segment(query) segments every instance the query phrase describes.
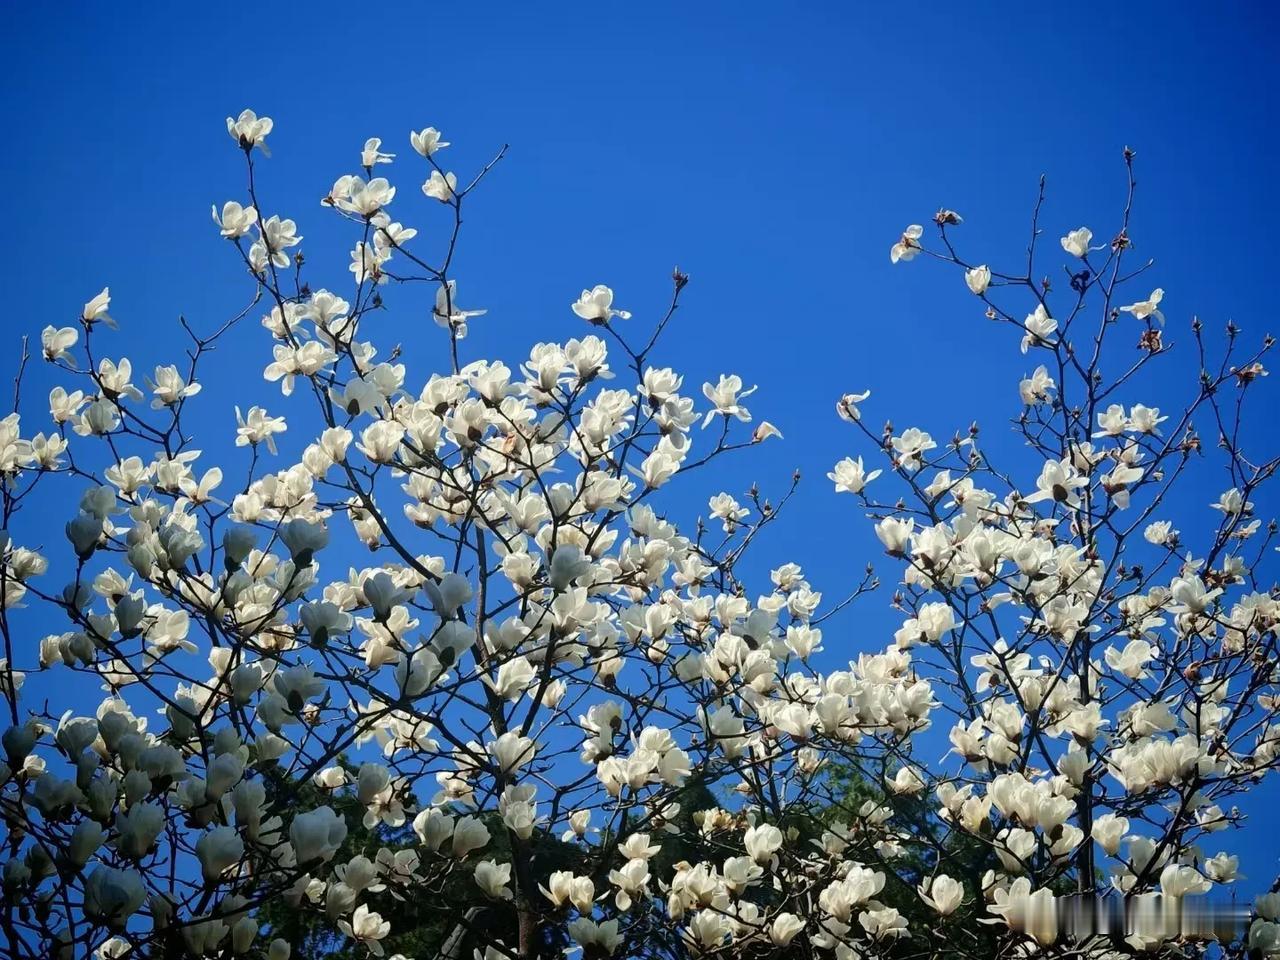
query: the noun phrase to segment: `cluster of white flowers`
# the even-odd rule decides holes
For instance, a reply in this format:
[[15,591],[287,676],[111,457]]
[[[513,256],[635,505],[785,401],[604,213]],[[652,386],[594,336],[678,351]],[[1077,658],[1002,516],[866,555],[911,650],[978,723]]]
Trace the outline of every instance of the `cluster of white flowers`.
[[[763,592],[738,573],[742,553],[787,501],[713,488],[696,534],[682,533],[656,493],[677,479],[780,434],[743,404],[756,389],[730,373],[687,394],[681,373],[648,362],[689,278],[676,271],[670,309],[637,348],[610,288],[597,284],[564,305],[591,326],[565,343],[536,342],[522,361],[459,359],[469,320],[450,270],[464,201],[493,164],[465,185],[435,159],[448,144],[433,127],[409,136],[426,197],[453,212],[450,245],[437,260],[409,249],[418,232],[390,216],[398,189],[371,170],[395,163],[377,138],[321,202],[358,230],[347,293],[302,284],[297,223],[262,211],[256,189],[212,214],[266,304],[263,378],[279,385],[288,414],[238,408],[225,436],[252,463],[238,482],[191,446],[182,411],[201,396],[196,363],[232,323],[136,384],[130,360],[99,358],[112,299],[105,289],[70,326],[45,328],[41,354],[67,381],[49,394],[49,426],[31,434],[17,411],[1,421],[0,688],[10,715],[0,766],[0,805],[7,828],[0,923],[17,957],[238,956],[287,960],[294,948],[263,914],[271,902],[313,913],[356,950],[380,957],[402,932],[395,901],[442,890],[436,923],[456,926],[441,956],[545,957],[554,942],[584,955],[880,956],[911,940],[920,956],[1046,946],[1061,934],[1043,915],[1063,888],[1097,894],[1101,870],[1116,891],[1183,897],[1236,881],[1238,859],[1208,840],[1240,819],[1230,799],[1259,782],[1280,758],[1275,667],[1280,604],[1261,567],[1272,551],[1250,500],[1276,467],[1239,449],[1240,392],[1266,374],[1258,354],[1208,373],[1177,416],[1123,398],[1130,375],[1108,382],[1099,371],[1102,341],[1125,311],[1141,329],[1135,370],[1162,355],[1160,298],[1113,308],[1129,233],[1100,248],[1085,227],[1061,238],[1075,274],[1070,318],[1056,319],[1046,284],[960,261],[947,233],[961,218],[939,212],[944,253],[929,253],[915,225],[892,248],[895,263],[924,253],[962,267],[968,289],[1045,361],[1018,385],[1029,460],[1006,472],[985,457],[978,427],[943,443],[921,429],[868,428],[869,391],[842,397],[836,409],[869,443],[829,474],[836,490],[856,496],[901,578],[893,598],[902,627],[878,640],[823,624],[879,580],[827,602],[793,561],[776,565]],[[1221,426],[1233,484],[1215,503],[1213,532],[1193,546],[1159,512],[1200,446],[1194,416]],[[412,333],[447,345],[445,370],[414,381],[396,351],[381,354],[367,328],[399,286],[410,296],[426,281],[434,322]],[[90,673],[108,694],[94,709],[21,698],[33,671]],[[27,499],[46,481],[77,503],[60,544]],[[251,172],[274,123],[247,110],[226,123]],[[1280,899],[1260,899],[1247,944],[1280,952]],[[1092,360],[1069,345],[1089,302],[1098,315]],[[1133,935],[1130,946],[1181,951],[1188,940],[1178,931]],[[460,902],[512,920],[476,925]],[[349,562],[363,544],[379,561],[362,569]],[[367,831],[375,850],[350,848],[353,830]],[[1025,305],[1012,314],[993,299],[1001,292]]]

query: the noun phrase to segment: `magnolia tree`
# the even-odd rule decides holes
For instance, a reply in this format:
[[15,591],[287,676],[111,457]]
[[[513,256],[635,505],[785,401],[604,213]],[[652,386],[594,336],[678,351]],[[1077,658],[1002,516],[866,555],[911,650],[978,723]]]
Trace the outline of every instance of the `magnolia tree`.
[[[959,250],[954,212],[905,230],[891,258],[947,264],[1028,359],[1013,429],[1024,449],[1003,465],[987,454],[976,425],[941,443],[920,427],[872,429],[869,392],[839,400],[853,452],[829,476],[870,521],[892,565],[901,628],[848,658],[852,642],[823,620],[881,581],[861,567],[825,601],[794,562],[743,559],[795,490],[795,481],[768,499],[711,467],[779,434],[743,404],[751,390],[733,374],[691,390],[657,355],[688,278],[677,271],[669,311],[644,326],[596,285],[571,304],[583,335],[505,361],[467,358],[465,336],[474,318],[451,273],[464,205],[498,158],[465,183],[441,164],[442,135],[431,127],[409,137],[422,217],[444,217],[446,243],[432,254],[393,213],[405,200],[376,170],[393,159],[374,138],[321,202],[354,236],[349,277],[308,278],[295,221],[275,214],[254,181],[273,122],[246,111],[226,124],[247,171],[246,195],[214,209],[214,226],[244,268],[252,303],[217,329],[177,334],[178,361],[137,378],[103,289],[70,325],[45,328],[40,350],[58,379],[45,409],[17,386],[14,413],[0,422],[3,747],[3,937],[14,957],[289,957],[303,954],[266,916],[269,905],[319,917],[348,956],[392,954],[402,900],[441,924],[440,957],[554,956],[912,957],[1206,951],[1280,951],[1280,893],[1249,902],[1238,924],[1206,923],[1188,899],[1234,882],[1238,795],[1258,788],[1277,763],[1276,591],[1266,567],[1274,531],[1254,516],[1252,500],[1279,463],[1242,448],[1242,418],[1271,340],[1247,347],[1234,328],[1213,344],[1192,326],[1200,378],[1179,386],[1147,375],[1167,354],[1160,300],[1131,254],[1129,204],[1107,240],[1074,228],[1045,251],[1038,219],[1015,267],[977,265]],[[257,348],[280,402],[236,412],[234,476],[198,452],[222,438],[192,435],[202,361],[215,345]],[[432,293],[438,371],[410,373],[389,348],[394,294]],[[671,486],[684,503],[711,495],[704,518],[682,532],[670,518]],[[694,781],[716,798],[690,818],[680,810]],[[276,436],[308,441],[296,463],[277,454]],[[358,828],[379,848],[353,856],[344,841]],[[836,790],[834,770],[852,771],[863,790]],[[1107,914],[1107,893],[1130,906],[1120,924]],[[99,704],[58,691],[103,688]]]

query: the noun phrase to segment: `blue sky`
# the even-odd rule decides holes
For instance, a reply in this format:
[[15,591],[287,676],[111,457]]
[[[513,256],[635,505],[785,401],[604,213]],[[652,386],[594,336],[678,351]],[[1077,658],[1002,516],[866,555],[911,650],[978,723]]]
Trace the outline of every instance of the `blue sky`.
[[[461,173],[478,168],[505,141],[510,153],[470,204],[458,265],[462,303],[490,309],[473,327],[468,356],[523,357],[530,343],[582,333],[567,305],[582,287],[607,282],[640,324],[660,312],[676,263],[694,277],[661,361],[686,371],[691,384],[731,371],[760,386],[751,408],[780,426],[788,439],[751,460],[749,476],[778,493],[798,466],[809,492],[764,544],[770,560],[798,559],[831,596],[859,575],[874,542],[851,501],[833,496],[824,474],[839,457],[866,450],[830,413],[842,391],[873,388],[872,421],[921,426],[944,438],[980,415],[998,444],[1002,420],[1016,412],[1016,379],[1035,366],[977,312],[956,274],[921,262],[891,268],[887,249],[903,227],[947,205],[967,218],[958,236],[977,261],[1013,263],[1020,259],[1039,174],[1049,175],[1045,244],[1082,223],[1109,237],[1123,199],[1122,147],[1137,149],[1139,192],[1134,234],[1141,256],[1155,256],[1172,338],[1184,340],[1193,313],[1215,328],[1232,319],[1256,340],[1273,317],[1272,285],[1257,256],[1280,215],[1274,175],[1280,90],[1280,16],[1270,4],[914,5],[646,4],[638,14],[619,4],[407,6],[258,5],[240,14],[214,5],[13,7],[0,46],[10,147],[0,157],[12,227],[0,237],[7,303],[0,324],[0,374],[11,376],[18,336],[71,320],[87,298],[109,283],[137,367],[171,359],[179,343],[178,313],[207,330],[244,303],[246,284],[208,219],[209,204],[243,196],[242,171],[222,119],[248,106],[277,120],[261,185],[268,209],[298,219],[315,285],[343,283],[350,240],[317,202],[371,135],[402,156],[388,171],[408,200],[422,178],[406,141],[407,130],[434,124],[453,142],[446,162]],[[230,437],[233,403],[288,412],[275,389],[259,381],[268,344],[255,326],[252,350],[215,353],[206,373],[239,378],[200,405],[209,447]],[[841,654],[881,646],[895,621],[883,596],[846,619]],[[439,339],[424,306],[405,301],[402,338],[413,351]],[[1272,876],[1280,843],[1259,830],[1243,866],[1261,884]],[[429,245],[444,227],[419,205],[409,214]],[[1195,373],[1187,354],[1163,367],[1171,384]],[[38,368],[29,383],[37,403],[53,381]],[[1190,499],[1210,501],[1225,484],[1208,480]],[[1262,423],[1250,438],[1275,437]]]

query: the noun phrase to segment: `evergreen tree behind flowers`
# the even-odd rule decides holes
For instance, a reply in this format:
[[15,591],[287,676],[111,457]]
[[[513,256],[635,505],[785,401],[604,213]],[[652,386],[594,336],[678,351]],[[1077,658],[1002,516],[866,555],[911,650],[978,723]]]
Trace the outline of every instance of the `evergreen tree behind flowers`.
[[[1277,466],[1273,451],[1245,449],[1244,429],[1272,341],[1189,331],[1200,373],[1190,383],[1160,373],[1168,343],[1156,267],[1133,258],[1129,200],[1107,233],[1066,225],[1058,244],[1036,205],[1030,241],[1008,265],[976,263],[963,248],[960,216],[908,227],[890,252],[894,262],[931,261],[954,272],[1030,368],[1011,427],[1026,447],[1007,463],[987,454],[979,424],[936,441],[933,424],[871,426],[881,415],[869,390],[842,396],[851,452],[829,475],[852,509],[867,516],[894,572],[811,585],[793,556],[743,562],[800,491],[796,479],[768,494],[736,491],[753,447],[783,442],[752,407],[766,405],[737,375],[689,385],[662,361],[688,277],[676,270],[668,311],[648,323],[631,317],[605,284],[565,299],[584,329],[567,343],[531,342],[526,356],[482,360],[468,354],[466,332],[485,320],[453,270],[466,202],[503,155],[461,178],[442,162],[450,145],[431,127],[394,156],[379,139],[323,200],[352,233],[350,276],[311,276],[296,221],[276,213],[254,176],[274,123],[249,111],[226,120],[246,173],[244,193],[213,210],[228,253],[244,266],[249,306],[210,331],[184,323],[173,363],[135,373],[127,307],[104,290],[22,356],[12,415],[0,422],[0,686],[9,722],[3,736],[0,930],[12,957],[1107,957],[1280,951],[1280,895],[1265,894],[1227,942],[1213,946],[1179,923],[1132,924],[1124,937],[1080,937],[1058,922],[1054,896],[1163,893],[1166,905],[1227,891],[1237,879],[1238,800],[1266,788],[1279,752],[1273,526],[1255,514]],[[203,452],[225,439],[192,434],[189,411],[201,402],[202,361],[217,346],[248,353],[269,338],[260,364],[280,404],[236,411],[234,445],[247,448],[247,470]],[[867,592],[889,589],[902,626],[854,647],[829,618]],[[393,345],[405,337],[436,337],[438,369],[409,371]],[[60,384],[43,400],[22,391],[28,359],[52,364]],[[99,704],[33,673],[84,673],[106,688]],[[681,531],[667,506],[707,497],[703,519]],[[409,168],[423,196],[403,196],[381,172]],[[1222,494],[1211,505],[1179,495],[1214,476]],[[432,250],[409,219],[444,217]],[[280,432],[307,440],[293,463],[275,445]],[[404,306],[429,289],[432,326]],[[372,550],[357,567],[343,544],[353,537]]]

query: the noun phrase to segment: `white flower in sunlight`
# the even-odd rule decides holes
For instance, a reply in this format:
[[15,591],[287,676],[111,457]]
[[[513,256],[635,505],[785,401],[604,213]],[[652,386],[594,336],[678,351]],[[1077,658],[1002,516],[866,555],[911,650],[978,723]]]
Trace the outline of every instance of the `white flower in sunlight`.
[[896,454],[899,465],[905,469],[912,470],[919,469],[923,464],[922,455],[938,446],[928,433],[911,426],[900,435],[892,438],[891,445]]
[[429,157],[439,150],[448,147],[450,144],[441,140],[441,133],[433,127],[428,127],[418,132],[410,132],[410,141],[413,149],[423,157]]
[[748,422],[752,419],[749,410],[741,404],[741,400],[755,392],[758,388],[754,386],[744,390],[743,382],[739,376],[721,374],[716,385],[704,382],[703,389],[704,396],[715,406],[705,414],[702,425],[704,429],[716,415],[723,415],[727,419],[733,417],[743,422]]
[[396,154],[381,152],[381,139],[375,137],[366,140],[361,153],[361,165],[366,168],[370,168],[377,164],[391,163]]
[[247,416],[241,414],[238,405],[235,410],[238,427],[237,429],[236,446],[256,445],[264,442],[271,453],[275,455],[277,451],[274,439],[275,434],[284,432],[287,428],[284,417],[270,417],[262,407],[254,406],[249,409]]
[[837,401],[836,408],[837,413],[840,418],[849,422],[858,422],[861,418],[861,412],[858,406],[871,396],[871,390],[858,393],[846,393]]
[[1074,465],[1067,459],[1046,461],[1036,483],[1037,491],[1024,499],[1028,503],[1035,503],[1047,500],[1057,503],[1061,503],[1073,509],[1078,509],[1080,505],[1078,489],[1088,485],[1088,478],[1078,473]]
[[384,949],[379,942],[390,933],[391,925],[377,913],[370,910],[367,904],[361,904],[355,908],[350,921],[343,919],[338,920],[338,927],[346,936],[355,940],[376,956],[384,956]]
[[1030,406],[1039,403],[1048,402],[1056,386],[1055,382],[1049,374],[1046,366],[1042,364],[1036,368],[1032,375],[1020,381],[1019,388],[1019,393],[1023,403]]
[[1242,491],[1238,488],[1232,488],[1221,493],[1217,501],[1208,505],[1213,509],[1218,511],[1229,517],[1252,514],[1254,507],[1254,503],[1245,499]]
[[1121,843],[1129,828],[1129,819],[1115,814],[1109,813],[1095,818],[1092,825],[1092,838],[1097,841],[1107,854],[1114,856],[1118,853]]
[[828,478],[833,481],[837,492],[861,493],[866,485],[880,475],[882,471],[878,469],[866,472],[863,465],[862,456],[855,459],[847,457],[838,462],[832,471],[827,474]]
[[740,522],[748,516],[749,510],[741,506],[736,499],[729,494],[723,492],[710,498],[709,503],[710,515],[723,521],[723,531],[729,533],[735,530]]
[[198,482],[192,477],[184,477],[180,482],[180,488],[184,496],[194,504],[203,504],[213,500],[212,491],[219,486],[223,478],[222,470],[215,466],[206,471]]
[[85,304],[81,317],[83,323],[88,326],[98,322],[104,323],[111,328],[116,329],[116,323],[108,312],[111,300],[109,288],[105,286],[102,291]]
[[1181,897],[1189,894],[1194,895],[1203,894],[1212,889],[1212,882],[1191,866],[1172,863],[1162,869],[1159,880],[1162,894],[1167,897]]
[[624,320],[630,319],[631,315],[629,311],[614,309],[612,306],[614,294],[610,287],[599,284],[589,290],[584,289],[577,300],[572,305],[573,312],[581,318],[597,324],[605,324],[615,317]]
[[42,350],[45,360],[51,362],[63,360],[74,368],[75,364],[74,358],[67,355],[67,351],[74,347],[78,341],[79,335],[77,330],[70,327],[56,328],[52,326],[47,326],[43,329],[41,337]]
[[212,208],[212,219],[219,227],[222,238],[235,239],[247,234],[257,221],[257,211],[252,207],[246,207],[235,201],[228,201],[223,204],[221,214],[215,204]]
[[921,250],[919,239],[923,233],[922,225],[914,224],[907,227],[903,232],[899,240],[892,246],[890,256],[892,263],[912,260]]
[[1159,307],[1164,295],[1163,288],[1154,289],[1146,301],[1140,301],[1118,308],[1123,312],[1128,312],[1141,321],[1153,318],[1163,325],[1165,321],[1164,316]]
[[175,365],[156,366],[153,378],[144,378],[154,397],[150,406],[157,410],[175,405],[182,400],[200,393],[202,386],[198,383],[186,383]]
[[433,170],[429,178],[422,186],[422,191],[427,197],[447,203],[454,199],[457,183],[457,176],[451,172],[443,174],[438,170]]
[[1169,419],[1168,416],[1161,416],[1159,408],[1147,406],[1143,404],[1135,404],[1130,408],[1127,429],[1135,432],[1160,435],[1159,425]]
[[970,291],[975,295],[980,296],[985,293],[992,279],[992,273],[989,267],[984,264],[967,270],[965,274],[966,283]]
[[766,420],[760,422],[753,431],[752,436],[752,442],[757,444],[774,437],[781,439],[783,438],[781,431],[773,424]]
[[964,889],[960,882],[944,874],[939,874],[930,882],[922,882],[917,888],[922,900],[940,915],[946,916],[954,912],[963,903]]
[[362,179],[354,176],[347,179],[343,185],[343,191],[330,193],[336,207],[369,219],[393,200],[396,190],[386,178],[380,177],[371,178],[367,183]]
[[227,117],[226,122],[227,132],[244,150],[249,151],[256,146],[266,155],[270,155],[265,142],[266,136],[272,131],[274,124],[272,119],[267,117],[258,117],[251,109],[246,109],[236,118]]
[[1045,306],[1042,302],[1024,321],[1024,329],[1025,333],[1021,343],[1021,350],[1024,355],[1031,346],[1049,347],[1054,345],[1050,338],[1057,329],[1057,321],[1049,316]]
[[437,287],[433,317],[437,324],[444,328],[453,330],[459,339],[465,338],[467,334],[467,319],[487,314],[487,309],[473,310],[463,310],[456,303],[456,280],[449,280]]
[[1204,870],[1206,875],[1215,882],[1225,884],[1234,882],[1244,877],[1238,872],[1239,862],[1239,856],[1229,855],[1224,851],[1215,855],[1204,862]]
[[1091,230],[1085,226],[1071,231],[1059,239],[1063,250],[1072,256],[1083,259],[1088,256],[1093,235]]
[[519,700],[523,693],[533,683],[536,673],[534,666],[526,657],[517,657],[504,663],[498,669],[496,677],[485,675],[481,677],[482,681],[499,697],[513,703]]
[[511,864],[500,864],[493,860],[485,860],[477,863],[474,870],[474,878],[477,885],[487,896],[498,899],[507,900],[512,899],[513,893],[509,886],[511,875]]
[[1145,679],[1149,674],[1145,667],[1157,652],[1148,641],[1138,638],[1129,641],[1122,650],[1109,645],[1104,652],[1105,661],[1110,668],[1133,680]]

